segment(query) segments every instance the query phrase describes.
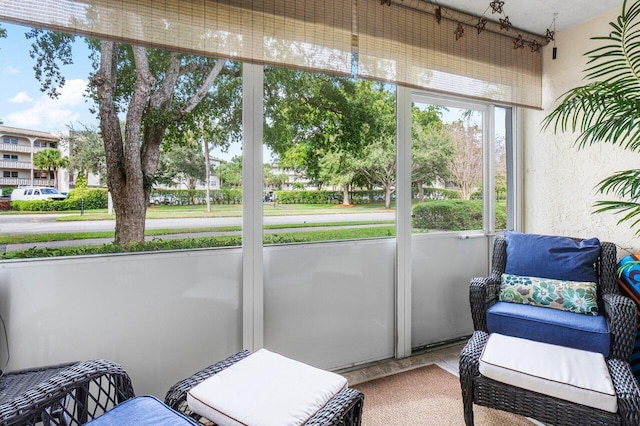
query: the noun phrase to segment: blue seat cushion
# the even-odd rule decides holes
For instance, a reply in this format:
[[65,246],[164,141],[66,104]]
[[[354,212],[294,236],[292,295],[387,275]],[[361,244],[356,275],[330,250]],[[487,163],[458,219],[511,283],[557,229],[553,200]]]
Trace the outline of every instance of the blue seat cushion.
[[584,350],[601,353],[607,358],[610,351],[610,331],[609,326],[604,315],[590,316],[549,308],[503,302],[497,302],[486,311],[487,319],[487,328],[490,333],[495,333]]
[[118,405],[101,416],[87,423],[87,425],[96,426],[149,426],[153,425],[164,426],[191,426],[200,424],[193,420],[174,410],[153,396],[139,396],[128,400]]

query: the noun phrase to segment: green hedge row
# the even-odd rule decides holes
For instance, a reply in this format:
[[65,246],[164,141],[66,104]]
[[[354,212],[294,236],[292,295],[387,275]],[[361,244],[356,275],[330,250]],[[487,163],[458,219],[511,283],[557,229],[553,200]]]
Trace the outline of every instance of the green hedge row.
[[[168,200],[165,204],[192,205],[197,205],[206,204],[206,190],[178,189],[152,189],[150,198],[152,201],[157,197]],[[213,204],[240,204],[242,201],[242,189],[218,189],[210,191],[210,199]]]
[[[413,227],[417,229],[443,230],[452,231],[483,229],[483,209],[482,200],[430,200],[418,205],[413,208]],[[496,229],[506,229],[506,202],[498,202],[496,206]]]
[[29,200],[31,201],[19,200],[11,201],[11,209],[18,211],[64,211],[86,209],[98,209],[107,208],[107,189],[93,189],[83,188],[81,189],[75,189],[71,191],[66,199],[61,201]]
[[440,200],[447,199],[460,199],[460,193],[458,190],[454,190],[441,188],[428,187],[424,189],[425,198]]

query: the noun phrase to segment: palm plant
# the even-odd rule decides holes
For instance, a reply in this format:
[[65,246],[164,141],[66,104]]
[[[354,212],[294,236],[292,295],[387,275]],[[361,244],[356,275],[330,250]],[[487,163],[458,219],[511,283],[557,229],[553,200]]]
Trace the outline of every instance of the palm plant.
[[[628,7],[624,0],[621,14],[616,21],[610,23],[612,30],[608,36],[591,38],[603,42],[602,46],[585,53],[589,58],[585,72],[585,77],[590,83],[570,90],[563,95],[562,101],[543,121],[543,129],[553,126],[554,132],[565,131],[580,132],[575,144],[580,148],[598,143],[609,143],[633,152],[640,152],[640,0],[636,0]],[[617,214],[624,214],[618,223],[629,221],[634,229],[640,222],[640,169],[618,171],[597,184],[598,193],[614,195],[618,200],[595,202],[596,213],[611,211]],[[636,232],[640,235],[640,227]]]

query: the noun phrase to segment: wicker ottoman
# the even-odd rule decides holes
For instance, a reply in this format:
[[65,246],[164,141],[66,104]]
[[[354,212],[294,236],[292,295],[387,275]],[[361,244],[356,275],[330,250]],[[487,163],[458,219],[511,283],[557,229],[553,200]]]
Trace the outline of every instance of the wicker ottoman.
[[[317,412],[304,425],[322,425],[359,426],[361,422],[364,395],[352,388],[345,388],[336,394]],[[165,398],[165,403],[177,411],[181,412],[203,424],[213,424],[209,419],[191,411],[187,403],[187,393],[192,388],[250,355],[250,351],[242,351],[199,372],[175,384],[168,392]],[[242,398],[242,394],[236,397]]]
[[557,426],[566,425],[586,426],[597,425],[623,425],[628,426],[640,424],[640,389],[632,373],[628,363],[617,359],[607,359],[606,363],[616,393],[618,411],[614,413],[557,398],[511,385],[485,377],[479,371],[479,361],[489,337],[488,332],[476,331],[462,351],[460,361],[460,377],[464,409],[465,422],[467,426],[473,426],[473,403],[530,417],[546,423],[551,423]]

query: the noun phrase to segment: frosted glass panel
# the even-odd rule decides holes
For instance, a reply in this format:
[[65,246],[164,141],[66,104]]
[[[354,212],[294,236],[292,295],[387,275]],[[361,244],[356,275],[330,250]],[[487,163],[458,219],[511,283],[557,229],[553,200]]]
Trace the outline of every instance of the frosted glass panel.
[[320,368],[333,369],[394,356],[394,314],[395,238],[364,241],[322,243],[264,247],[265,280],[265,348]]
[[483,235],[459,236],[448,234],[439,234],[430,236],[413,236],[412,243],[412,347],[419,347],[460,337],[471,334],[473,329],[469,304],[469,279],[475,276],[487,276],[487,240]]
[[11,356],[9,370],[87,359],[104,358],[120,363],[131,376],[136,394],[152,394],[163,399],[171,384],[242,349],[241,344],[241,249],[227,249],[206,251],[63,259],[31,260],[23,262],[4,262],[0,268],[0,312],[7,322]]

